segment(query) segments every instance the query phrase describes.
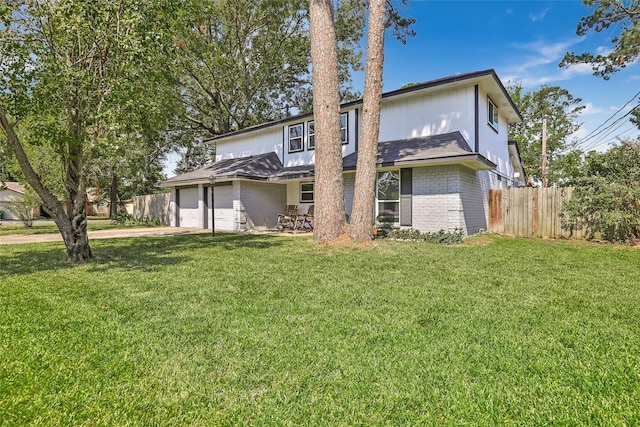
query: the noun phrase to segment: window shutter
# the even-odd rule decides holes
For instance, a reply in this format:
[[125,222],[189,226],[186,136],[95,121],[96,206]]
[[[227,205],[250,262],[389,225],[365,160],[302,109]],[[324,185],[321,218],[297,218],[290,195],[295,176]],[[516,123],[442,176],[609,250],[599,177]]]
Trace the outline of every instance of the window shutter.
[[400,226],[412,226],[412,168],[403,168],[401,171],[400,212]]

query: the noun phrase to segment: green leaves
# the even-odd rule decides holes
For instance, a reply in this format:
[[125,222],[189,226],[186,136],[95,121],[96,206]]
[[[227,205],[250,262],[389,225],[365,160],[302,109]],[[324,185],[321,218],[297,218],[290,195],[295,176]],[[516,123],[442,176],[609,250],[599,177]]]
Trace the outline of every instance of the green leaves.
[[575,182],[576,186],[574,193],[566,208],[566,213],[569,217],[570,223],[574,226],[584,225],[592,237],[598,236],[611,241],[632,241],[640,236],[640,143],[628,141],[620,145],[613,147],[605,153],[590,152],[585,159],[580,176]]
[[613,50],[605,54],[594,54],[586,52],[581,54],[577,54],[573,52],[567,53],[559,65],[563,67],[582,63],[591,65],[595,75],[608,80],[611,74],[617,72],[628,64],[637,61],[640,56],[640,6],[637,0],[626,1],[618,0],[582,0],[586,6],[595,6],[592,14],[581,19],[576,30],[577,35],[583,36],[592,31],[600,32],[613,27],[615,36],[611,39]]
[[542,132],[543,120],[547,119],[547,145],[548,167],[548,180],[550,184],[562,182],[570,172],[576,143],[568,138],[580,127],[576,120],[585,107],[578,105],[582,100],[574,97],[565,89],[558,86],[550,86],[544,85],[537,90],[524,93],[521,85],[509,86],[508,91],[523,117],[523,121],[509,126],[509,139],[517,141],[527,175],[535,181],[541,181],[542,145]]

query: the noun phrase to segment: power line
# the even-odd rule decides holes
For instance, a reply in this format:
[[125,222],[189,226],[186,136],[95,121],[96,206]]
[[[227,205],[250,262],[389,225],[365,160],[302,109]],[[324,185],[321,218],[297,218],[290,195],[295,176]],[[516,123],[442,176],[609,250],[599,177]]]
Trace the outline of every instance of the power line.
[[[592,146],[600,145],[603,139],[605,138],[625,123],[622,121],[640,107],[640,105],[637,105],[626,113],[604,128],[599,131],[595,134],[588,138],[584,138],[580,143],[579,141],[577,145],[581,145],[585,144],[588,139],[599,137],[582,148],[583,151],[588,151],[594,147]],[[627,103],[625,106],[629,104]],[[603,135],[601,134],[606,133]]]
[[[588,134],[584,137],[577,141],[577,145],[580,145],[591,139],[601,133],[599,130],[604,126],[632,102],[634,101],[634,99],[640,95],[640,90],[628,101],[614,113],[595,129]],[[630,110],[633,111],[637,106]],[[630,113],[627,113],[624,117]]]
[[632,126],[619,133],[618,134],[611,137],[610,140],[601,142],[601,143],[594,146],[591,150],[596,150],[601,146],[608,143],[612,140],[620,139],[622,136],[634,130],[637,130],[637,126],[633,125]]

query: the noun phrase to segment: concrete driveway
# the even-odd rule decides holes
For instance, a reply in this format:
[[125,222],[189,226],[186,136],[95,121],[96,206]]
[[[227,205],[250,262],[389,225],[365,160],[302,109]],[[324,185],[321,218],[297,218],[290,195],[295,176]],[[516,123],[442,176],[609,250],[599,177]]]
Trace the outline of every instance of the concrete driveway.
[[[193,234],[210,233],[212,232],[206,229],[171,227],[154,227],[150,228],[138,228],[89,231],[88,234],[90,240],[97,239],[119,238],[149,236],[163,236]],[[58,233],[54,234],[13,235],[0,236],[0,245],[5,244],[18,244],[44,242],[54,242],[63,241],[62,236]]]

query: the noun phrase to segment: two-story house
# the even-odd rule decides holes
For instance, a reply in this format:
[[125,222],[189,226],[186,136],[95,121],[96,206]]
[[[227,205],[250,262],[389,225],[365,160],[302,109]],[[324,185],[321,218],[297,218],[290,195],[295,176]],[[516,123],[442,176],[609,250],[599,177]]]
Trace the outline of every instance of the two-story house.
[[[508,124],[520,121],[521,116],[494,70],[484,70],[430,81],[383,94],[379,138],[376,216],[384,215],[399,226],[431,231],[462,229],[469,236],[488,228],[488,193],[490,189],[522,185],[525,179],[517,147],[508,141]],[[279,213],[288,205],[297,205],[303,213],[314,203],[315,136],[313,114],[308,113],[229,133],[215,138],[217,161],[198,170],[176,176],[160,184],[171,189],[170,216],[172,226],[210,228],[213,219],[218,230],[241,231],[274,227]],[[343,104],[341,108],[343,169],[346,214],[351,214],[362,109],[362,100]],[[210,182],[215,182],[212,193]]]

